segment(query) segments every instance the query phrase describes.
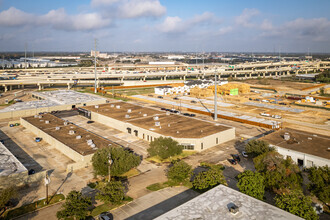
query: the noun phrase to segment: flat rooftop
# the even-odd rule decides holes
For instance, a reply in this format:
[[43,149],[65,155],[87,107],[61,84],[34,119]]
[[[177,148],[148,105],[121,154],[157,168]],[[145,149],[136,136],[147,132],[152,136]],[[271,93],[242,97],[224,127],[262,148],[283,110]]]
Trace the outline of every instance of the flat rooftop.
[[[264,140],[273,145],[292,150],[312,155],[328,159],[330,159],[330,152],[329,148],[330,138],[329,136],[320,135],[302,131],[286,128],[273,133],[272,133],[262,138]],[[284,140],[284,134],[289,132],[290,136],[290,140]]]
[[[111,146],[119,146],[111,141],[101,137],[69,122],[67,125],[64,124],[65,120],[59,118],[51,114],[42,114],[42,115],[26,117],[23,119],[59,141],[69,147],[83,156],[87,155],[92,154],[99,148],[108,147],[111,143]],[[95,147],[92,147],[86,143],[90,139],[95,145]],[[69,134],[69,130],[74,131],[74,134]],[[75,138],[78,136],[82,137],[79,139]],[[57,126],[60,130],[55,130]],[[46,124],[46,122],[47,121],[50,123]]]
[[[175,208],[155,219],[158,220],[175,220],[198,219],[237,219],[246,220],[254,219],[291,220],[297,220],[301,218],[283,210],[259,200],[237,191],[223,185],[220,185],[216,187]],[[235,216],[229,212],[229,207],[234,204],[239,208],[239,211]]]
[[22,110],[34,109],[61,105],[70,104],[74,105],[76,104],[87,103],[93,101],[101,100],[106,101],[104,98],[92,95],[91,94],[81,93],[69,90],[54,90],[56,91],[38,92],[32,92],[32,95],[42,98],[43,100],[30,101],[26,102],[19,102],[0,110],[0,112],[6,112]]
[[26,171],[28,171],[27,170],[21,162],[6,148],[4,144],[0,143],[0,176],[7,176],[12,174],[19,173]]
[[[167,136],[178,138],[200,138],[205,137],[225,130],[232,129],[230,127],[201,120],[176,114],[166,114],[165,111],[157,110],[129,103],[123,102],[113,102],[113,103],[98,105],[98,109],[93,106],[84,107],[84,109],[104,115],[113,118],[117,120],[123,121],[142,128]],[[159,122],[160,126],[156,126],[154,122]],[[129,115],[129,118],[126,118],[126,115]],[[111,126],[116,126],[114,125],[108,125]],[[157,119],[154,117],[158,117]]]

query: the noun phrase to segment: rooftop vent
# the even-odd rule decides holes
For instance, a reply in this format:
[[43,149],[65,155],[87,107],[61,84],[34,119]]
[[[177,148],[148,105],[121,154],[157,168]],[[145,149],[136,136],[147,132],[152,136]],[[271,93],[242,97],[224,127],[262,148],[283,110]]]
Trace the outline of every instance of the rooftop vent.
[[290,141],[290,134],[289,133],[285,133],[284,136],[284,140],[288,141],[289,139]]
[[178,131],[175,133],[179,133],[179,131]]
[[168,127],[170,127],[170,124],[168,124]]
[[60,127],[55,127],[55,130],[60,130]]
[[155,122],[155,126],[160,126],[160,122]]
[[38,118],[38,115],[34,115],[34,118]]
[[77,138],[75,139],[81,139],[83,137],[79,135],[75,137]]
[[69,134],[72,135],[76,132],[73,130],[69,130]]
[[160,117],[156,116],[152,118],[155,120],[159,120],[159,118]]
[[37,116],[40,118],[42,118],[42,115]]
[[120,109],[120,105],[117,105],[116,108],[119,109]]
[[113,108],[114,106],[114,104],[112,104],[109,106]]
[[66,122],[65,120],[64,125],[67,126],[68,124],[67,120]]
[[312,140],[312,137],[308,137],[308,140]]
[[130,115],[126,114],[125,117],[126,118],[130,118]]
[[90,145],[94,144],[93,143],[93,140],[89,139],[88,141],[87,139],[87,144]]
[[239,207],[232,203],[230,203],[229,205],[228,203],[228,208],[231,214],[233,215],[237,215],[239,212]]
[[100,107],[97,105],[95,105],[95,108],[98,109]]
[[49,121],[47,120],[46,119],[45,124],[49,124]]
[[143,117],[147,117],[147,114],[143,114]]
[[131,113],[132,111],[133,110],[129,109],[128,108],[127,113]]

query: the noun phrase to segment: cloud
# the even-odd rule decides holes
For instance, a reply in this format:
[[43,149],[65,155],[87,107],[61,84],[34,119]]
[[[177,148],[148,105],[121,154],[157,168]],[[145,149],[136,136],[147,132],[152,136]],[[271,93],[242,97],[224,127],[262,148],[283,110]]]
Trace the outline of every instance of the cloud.
[[37,26],[50,26],[54,28],[59,30],[74,31],[83,31],[97,29],[102,28],[111,24],[111,19],[103,19],[99,14],[95,13],[85,13],[74,15],[68,15],[63,8],[49,11],[46,15],[36,15],[27,13],[13,7],[8,9],[8,10],[0,12],[0,26],[11,27],[26,26],[30,25]]
[[196,15],[191,18],[186,20],[182,20],[181,18],[177,16],[173,17],[166,17],[165,19],[157,28],[160,32],[167,33],[182,33],[197,26],[214,24],[214,23],[218,24],[220,23],[220,19],[218,19],[213,13],[207,12],[202,13],[204,14]]
[[247,27],[249,28],[254,26],[254,24],[249,20],[254,17],[260,13],[257,9],[253,9],[245,8],[242,13],[242,14],[236,17],[235,19],[235,23],[240,26]]
[[329,41],[330,37],[330,21],[326,18],[316,18],[310,19],[298,18],[292,21],[289,21],[277,27],[270,26],[266,29],[264,28],[263,30],[268,30],[261,33],[261,36],[268,37],[279,37],[289,39],[287,38],[294,39],[300,39],[312,41]]
[[224,35],[229,33],[233,31],[233,27],[229,26],[221,28],[220,28],[218,32],[217,31],[217,35]]
[[158,17],[163,16],[166,12],[166,7],[162,5],[159,0],[92,0],[91,5],[97,8],[102,8],[105,15],[110,17],[112,16],[122,18],[129,18],[150,17]]

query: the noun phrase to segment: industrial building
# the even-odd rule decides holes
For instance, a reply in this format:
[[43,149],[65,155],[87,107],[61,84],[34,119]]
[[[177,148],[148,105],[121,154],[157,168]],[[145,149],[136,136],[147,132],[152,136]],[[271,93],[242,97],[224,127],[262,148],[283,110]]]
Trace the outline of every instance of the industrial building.
[[0,119],[9,118],[22,117],[31,116],[37,114],[41,112],[48,112],[62,110],[69,110],[76,107],[106,103],[106,99],[98,96],[89,94],[81,93],[69,90],[54,90],[56,91],[38,92],[32,92],[31,95],[32,97],[38,99],[35,101],[23,102],[19,102],[0,110]]
[[285,129],[272,133],[262,138],[264,140],[268,142],[272,146],[281,154],[286,158],[290,158],[302,168],[308,168],[314,166],[330,166],[330,149],[329,147],[330,139],[328,136],[312,134],[312,133],[286,128]]
[[124,102],[111,102],[113,103],[85,107],[81,109],[81,113],[88,117],[90,116],[92,120],[131,134],[139,138],[150,142],[161,136],[170,137],[177,141],[184,146],[184,149],[190,150],[201,151],[222,143],[229,141],[235,138],[235,128],[209,122],[189,117],[158,110]]
[[285,220],[297,220],[301,218],[283,210],[235,190],[223,185],[220,185],[212,189],[179,206],[156,218],[156,220],[175,220],[198,219],[236,219],[247,220],[254,219]]
[[51,114],[41,114],[28,117],[21,118],[20,122],[24,127],[48,143],[53,147],[74,161],[72,163],[67,165],[67,171],[75,170],[81,168],[85,167],[90,165],[91,159],[93,155],[97,149],[106,147],[111,146],[115,147],[119,145],[109,140],[88,131],[76,125],[55,116]]

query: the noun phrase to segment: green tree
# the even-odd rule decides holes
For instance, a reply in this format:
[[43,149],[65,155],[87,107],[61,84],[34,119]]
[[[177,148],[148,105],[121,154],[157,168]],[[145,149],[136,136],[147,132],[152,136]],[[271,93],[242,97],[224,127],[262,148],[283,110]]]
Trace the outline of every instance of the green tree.
[[57,218],[60,219],[64,219],[72,217],[75,219],[85,219],[88,213],[88,208],[92,205],[91,198],[82,195],[81,192],[74,190],[70,192],[66,198],[65,202],[62,206],[62,209],[56,213]]
[[150,156],[158,156],[162,159],[165,159],[172,156],[181,154],[183,149],[181,145],[179,145],[179,143],[171,138],[170,138],[158,137],[160,138],[155,138],[154,141],[151,141],[150,146],[148,149],[148,154],[149,152]]
[[276,196],[275,198],[276,206],[282,209],[307,220],[311,220],[318,219],[318,216],[313,208],[311,204],[312,202],[310,198],[305,196],[301,190],[294,190],[288,193],[284,193]]
[[308,189],[314,194],[322,201],[325,203],[330,203],[330,170],[328,166],[323,166],[325,167],[321,167],[315,168],[317,167],[311,167],[308,172],[308,177],[311,183],[308,185]]
[[123,199],[124,199],[125,194],[124,190],[126,190],[121,181],[112,181],[108,182],[100,182],[96,187],[97,191],[98,190],[96,198],[104,202],[110,202],[116,204],[120,204]]
[[245,147],[246,152],[255,155],[253,156],[257,156],[267,152],[272,151],[275,149],[271,147],[270,147],[268,143],[267,142],[262,140],[258,140],[254,139],[255,140],[250,140]]
[[194,188],[202,191],[206,191],[220,184],[227,185],[225,178],[222,171],[223,169],[223,167],[218,165],[214,165],[206,167],[208,170],[198,173],[194,178],[192,184]]
[[182,161],[174,162],[173,166],[169,168],[167,175],[169,179],[175,182],[180,183],[185,181],[189,179],[192,173],[192,169],[190,165],[185,162],[181,160]]
[[10,187],[8,187],[0,190],[0,210],[6,207],[6,205],[10,200],[11,199],[15,198],[17,196],[17,192],[16,187],[12,186]]
[[256,170],[260,173],[265,177],[265,184],[266,188],[271,189],[275,192],[279,192],[283,190],[289,189],[300,188],[302,183],[302,179],[300,171],[298,166],[289,158],[283,160],[283,156],[276,152],[268,152],[258,156],[253,159],[255,166]]
[[240,191],[241,192],[258,199],[263,201],[263,197],[265,192],[264,178],[260,173],[251,171],[252,170],[248,170],[238,175],[238,178],[239,180],[237,185]]
[[111,155],[111,159],[113,160],[111,167],[111,176],[118,176],[122,174],[139,165],[141,161],[140,157],[120,147],[110,147],[108,148],[104,148],[100,149],[93,155],[92,159],[92,163],[95,175],[100,175],[104,176],[108,175],[109,163],[109,154]]

